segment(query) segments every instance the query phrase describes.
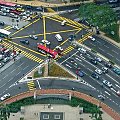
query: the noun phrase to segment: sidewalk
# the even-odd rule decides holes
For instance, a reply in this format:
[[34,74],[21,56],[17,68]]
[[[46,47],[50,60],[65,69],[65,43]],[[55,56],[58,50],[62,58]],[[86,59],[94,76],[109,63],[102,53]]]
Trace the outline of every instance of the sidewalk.
[[105,104],[98,100],[94,98],[83,93],[82,93],[75,91],[68,90],[56,89],[44,89],[40,90],[30,91],[23,93],[22,93],[7,99],[0,104],[9,104],[18,100],[20,100],[24,98],[31,97],[29,96],[34,96],[34,92],[36,91],[36,95],[47,94],[60,94],[64,95],[63,94],[67,95],[70,94],[75,97],[84,99],[85,100],[96,105],[98,105],[103,108],[101,109],[103,110],[115,120],[120,120],[120,114],[119,114],[116,112],[111,108]]
[[[81,2],[67,3],[66,4],[62,2],[57,2],[58,3],[54,2],[54,3],[43,2],[43,0],[38,1],[38,0],[34,0],[34,1],[24,1],[24,0],[17,0],[17,2],[15,2],[16,0],[4,0],[8,2],[18,3],[17,4],[31,5],[31,6],[43,6],[43,7],[57,7],[57,6],[68,6],[68,5],[77,5],[77,4],[80,4]],[[89,3],[89,2],[93,2],[93,0],[89,0],[89,1],[84,1],[84,3]],[[55,0],[51,0],[51,1],[55,1]],[[59,0],[60,1],[60,0]],[[59,3],[59,4],[58,4]]]

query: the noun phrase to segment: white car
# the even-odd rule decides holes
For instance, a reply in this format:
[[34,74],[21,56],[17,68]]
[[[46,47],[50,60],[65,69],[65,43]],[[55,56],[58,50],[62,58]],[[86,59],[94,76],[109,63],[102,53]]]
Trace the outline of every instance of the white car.
[[10,97],[10,93],[8,93],[4,95],[0,98],[1,102],[2,101]]
[[61,23],[62,27],[63,26],[65,25],[67,21],[65,20],[64,19]]
[[35,40],[39,39],[38,38],[37,36],[33,35],[29,35],[29,37]]
[[105,97],[102,95],[98,95],[98,98],[102,100],[105,100]]
[[56,46],[56,49],[62,51],[63,51],[63,48],[59,46]]
[[19,30],[20,28],[16,25],[15,25],[11,27],[15,30]]
[[78,52],[79,51],[84,54],[86,54],[86,50],[83,48],[78,48]]
[[104,73],[108,73],[108,68],[106,67],[102,67],[103,74]]
[[109,87],[110,89],[112,86],[112,85],[109,81],[105,80],[103,80],[103,84]]
[[120,91],[119,89],[116,93],[119,97],[120,95]]
[[95,38],[91,36],[89,36],[87,37],[93,41],[95,41]]
[[95,60],[99,62],[102,62],[102,59],[99,57],[95,57]]
[[97,69],[94,71],[100,75],[102,74],[102,70],[98,69]]
[[50,45],[50,42],[47,40],[42,40],[41,42],[47,45]]

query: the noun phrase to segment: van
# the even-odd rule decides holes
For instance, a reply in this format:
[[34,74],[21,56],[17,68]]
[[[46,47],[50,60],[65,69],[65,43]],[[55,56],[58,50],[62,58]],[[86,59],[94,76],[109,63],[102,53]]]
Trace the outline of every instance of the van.
[[63,41],[63,40],[60,34],[56,34],[55,37],[59,42],[62,41]]

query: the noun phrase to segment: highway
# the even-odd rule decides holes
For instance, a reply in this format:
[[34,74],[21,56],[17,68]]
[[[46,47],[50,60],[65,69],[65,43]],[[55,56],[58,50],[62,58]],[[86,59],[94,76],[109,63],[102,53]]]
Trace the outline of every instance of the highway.
[[27,74],[28,72],[36,66],[39,64],[37,62],[33,62],[33,61],[28,59],[28,58],[23,57],[21,58],[20,59],[16,61],[11,65],[3,71],[0,73],[0,79],[1,77],[0,82],[0,95],[3,95],[6,90],[12,85]]

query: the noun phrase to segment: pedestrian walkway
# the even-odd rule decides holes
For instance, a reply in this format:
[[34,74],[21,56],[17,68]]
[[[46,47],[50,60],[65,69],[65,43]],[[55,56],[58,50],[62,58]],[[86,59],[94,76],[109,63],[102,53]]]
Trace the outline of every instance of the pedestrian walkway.
[[75,91],[68,90],[54,89],[43,89],[41,90],[30,91],[23,93],[22,93],[7,99],[3,102],[0,103],[3,104],[9,104],[18,100],[20,100],[24,98],[31,97],[29,96],[34,96],[34,92],[36,91],[36,95],[47,94],[63,94],[67,95],[70,94],[75,97],[84,99],[85,100],[96,105],[98,105],[109,115],[115,120],[120,120],[120,114],[116,113],[113,109],[108,106],[100,101],[94,98],[83,93],[82,93]]

